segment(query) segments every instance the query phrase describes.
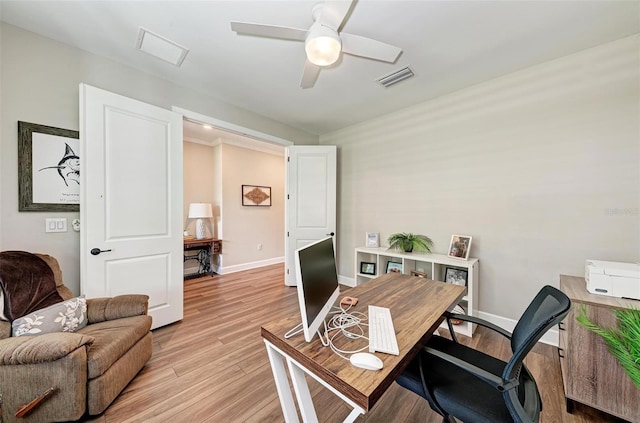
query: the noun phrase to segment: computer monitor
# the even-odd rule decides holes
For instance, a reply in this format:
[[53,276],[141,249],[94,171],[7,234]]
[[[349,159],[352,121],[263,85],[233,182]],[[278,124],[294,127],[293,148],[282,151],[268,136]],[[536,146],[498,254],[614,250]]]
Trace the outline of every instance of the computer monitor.
[[302,324],[305,340],[310,343],[315,334],[323,323],[327,315],[339,296],[339,288],[336,265],[333,238],[329,237],[295,250],[295,264],[297,280],[297,290],[302,320]]

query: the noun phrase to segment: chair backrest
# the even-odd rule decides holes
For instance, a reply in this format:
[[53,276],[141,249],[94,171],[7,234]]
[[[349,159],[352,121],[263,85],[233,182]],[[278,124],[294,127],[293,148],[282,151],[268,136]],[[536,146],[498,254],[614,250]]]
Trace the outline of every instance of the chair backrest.
[[512,333],[511,344],[513,355],[505,367],[502,377],[505,381],[517,380],[521,383],[516,392],[512,391],[504,394],[508,397],[507,405],[511,412],[520,415],[526,415],[530,416],[538,412],[538,395],[535,382],[527,370],[521,374],[524,358],[546,332],[565,318],[571,308],[571,301],[564,293],[548,285],[542,288],[524,312]]
[[541,289],[531,302],[518,321],[512,333],[511,344],[511,349],[514,354],[527,347],[532,348],[539,339],[546,333],[548,329],[562,320],[569,311],[571,304],[570,299],[561,291],[551,286],[547,285]]

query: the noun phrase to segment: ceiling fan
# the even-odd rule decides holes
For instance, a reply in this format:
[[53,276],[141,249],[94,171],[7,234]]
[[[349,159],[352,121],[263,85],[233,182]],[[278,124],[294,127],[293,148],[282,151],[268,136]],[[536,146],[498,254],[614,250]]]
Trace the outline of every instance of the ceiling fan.
[[231,29],[239,34],[294,40],[305,42],[305,50],[307,57],[300,85],[303,89],[313,87],[321,69],[336,62],[342,53],[393,63],[403,50],[398,47],[368,38],[339,31],[340,30],[355,0],[337,1],[328,0],[313,6],[312,14],[314,22],[308,30],[297,28],[262,24],[231,21]]

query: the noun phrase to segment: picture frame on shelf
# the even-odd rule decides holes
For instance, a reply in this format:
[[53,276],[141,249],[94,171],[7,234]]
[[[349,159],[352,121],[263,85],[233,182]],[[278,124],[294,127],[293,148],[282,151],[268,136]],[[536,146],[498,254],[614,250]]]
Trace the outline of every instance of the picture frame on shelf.
[[380,246],[379,241],[379,233],[375,233],[367,232],[366,235],[366,241],[365,246],[369,248],[376,248]]
[[451,267],[447,267],[445,270],[445,282],[467,287],[468,279],[468,272],[466,269],[462,269]]
[[471,246],[472,237],[463,235],[452,235],[450,245],[448,252],[448,257],[466,260],[469,258],[469,254]]
[[412,269],[411,274],[412,276],[416,276],[422,278],[428,278],[428,276],[426,272],[413,270]]
[[403,264],[398,262],[388,261],[386,267],[386,273],[403,273]]
[[360,265],[360,272],[361,274],[370,275],[375,275],[376,273],[376,263],[368,262],[361,262]]

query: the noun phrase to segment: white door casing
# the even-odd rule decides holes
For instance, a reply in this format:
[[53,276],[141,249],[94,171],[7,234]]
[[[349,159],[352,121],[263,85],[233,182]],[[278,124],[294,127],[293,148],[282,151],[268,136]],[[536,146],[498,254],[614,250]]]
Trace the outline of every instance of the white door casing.
[[335,235],[336,229],[336,190],[337,150],[336,146],[290,146],[287,150],[287,157],[285,177],[286,192],[285,219],[286,223],[285,234],[285,285],[296,286],[296,277],[294,268],[295,250],[330,235]]
[[[183,309],[182,174],[182,116],[177,113],[80,83],[81,231],[81,293],[88,297],[107,297],[124,294],[145,294],[149,296],[149,313],[153,318],[152,329],[183,319]],[[92,248],[102,252],[95,255],[91,253]]]

